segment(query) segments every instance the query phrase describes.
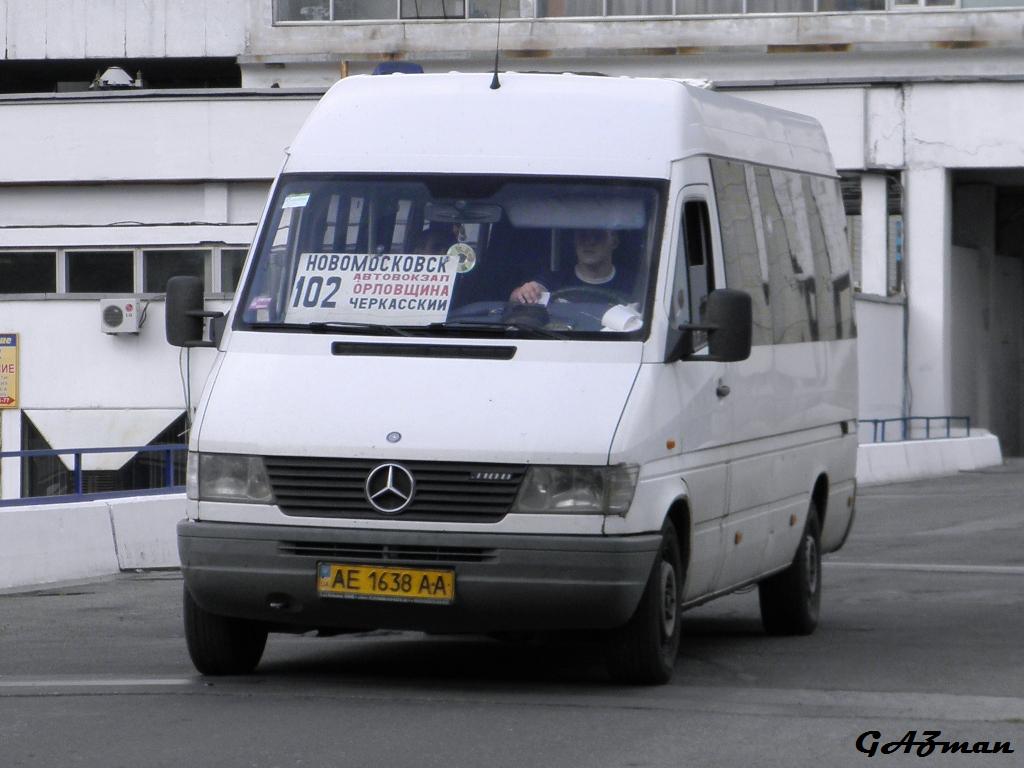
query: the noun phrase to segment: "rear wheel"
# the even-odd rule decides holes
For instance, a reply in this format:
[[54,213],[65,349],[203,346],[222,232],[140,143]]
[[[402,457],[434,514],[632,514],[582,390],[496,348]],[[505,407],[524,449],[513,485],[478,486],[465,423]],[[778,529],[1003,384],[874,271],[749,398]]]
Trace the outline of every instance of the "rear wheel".
[[767,633],[773,635],[808,635],[814,631],[818,623],[821,595],[820,525],[816,507],[812,502],[800,545],[790,566],[785,570],[759,583],[759,598],[762,623]]
[[684,573],[680,548],[675,529],[671,521],[667,521],[663,529],[661,547],[636,612],[627,624],[611,633],[608,646],[608,668],[613,679],[619,682],[634,684],[664,684],[672,678],[680,643],[680,606]]
[[196,669],[203,674],[212,676],[248,674],[253,671],[261,659],[267,639],[267,631],[256,623],[217,615],[206,611],[197,604],[186,586],[183,590],[184,627],[189,654]]

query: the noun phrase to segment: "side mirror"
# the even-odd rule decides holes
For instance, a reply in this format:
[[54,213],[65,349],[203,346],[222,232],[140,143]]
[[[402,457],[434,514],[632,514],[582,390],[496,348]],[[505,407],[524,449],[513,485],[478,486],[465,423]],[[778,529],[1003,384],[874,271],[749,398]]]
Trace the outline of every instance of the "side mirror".
[[[735,362],[745,360],[750,356],[752,333],[752,303],[750,295],[742,291],[731,289],[717,289],[708,294],[706,308],[706,323],[684,323],[678,329],[682,334],[671,355],[671,360],[688,358],[720,362]],[[708,335],[708,354],[699,356],[693,355],[693,331],[705,331]]]
[[204,337],[204,318],[222,318],[224,313],[204,311],[204,288],[202,279],[192,276],[175,276],[168,280],[166,291],[165,320],[165,332],[168,343],[178,347],[216,347],[216,341],[206,341]]

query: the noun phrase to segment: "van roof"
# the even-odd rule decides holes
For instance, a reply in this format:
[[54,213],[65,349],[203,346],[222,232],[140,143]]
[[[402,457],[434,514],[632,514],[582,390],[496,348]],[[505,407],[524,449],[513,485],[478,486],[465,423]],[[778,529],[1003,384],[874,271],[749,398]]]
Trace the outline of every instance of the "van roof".
[[672,160],[698,155],[722,156],[832,176],[835,170],[824,134],[816,120],[670,79],[503,73],[499,90],[490,89],[491,74],[448,73],[348,77],[334,85],[311,113],[291,146],[285,172],[478,173],[558,175],[668,179]]

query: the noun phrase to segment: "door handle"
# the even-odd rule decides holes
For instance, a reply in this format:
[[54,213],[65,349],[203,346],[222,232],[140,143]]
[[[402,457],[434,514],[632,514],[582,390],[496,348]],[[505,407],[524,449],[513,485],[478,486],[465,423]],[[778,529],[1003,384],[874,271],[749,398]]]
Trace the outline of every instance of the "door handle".
[[730,394],[731,390],[729,386],[723,383],[720,379],[716,388],[716,394],[719,399],[727,397]]

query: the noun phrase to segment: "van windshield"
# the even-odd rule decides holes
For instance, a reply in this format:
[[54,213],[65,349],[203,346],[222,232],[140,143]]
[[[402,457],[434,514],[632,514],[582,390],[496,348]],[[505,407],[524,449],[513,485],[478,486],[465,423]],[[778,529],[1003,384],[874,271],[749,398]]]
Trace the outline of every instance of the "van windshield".
[[594,334],[599,339],[640,338],[646,334],[651,279],[664,185],[660,182],[615,180],[444,175],[440,176],[406,176],[284,177],[279,184],[241,298],[238,327],[253,329],[440,336],[496,333],[544,338]]

